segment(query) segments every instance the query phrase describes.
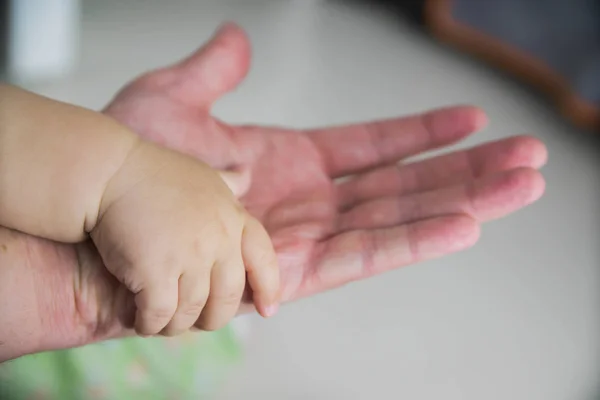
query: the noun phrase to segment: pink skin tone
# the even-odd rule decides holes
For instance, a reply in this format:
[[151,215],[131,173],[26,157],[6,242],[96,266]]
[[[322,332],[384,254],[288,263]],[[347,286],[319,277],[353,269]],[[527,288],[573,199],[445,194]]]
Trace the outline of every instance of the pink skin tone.
[[[546,147],[534,137],[517,136],[417,162],[395,165],[405,158],[454,144],[486,126],[486,115],[478,108],[467,106],[452,107],[412,116],[346,126],[303,131],[271,127],[228,125],[210,116],[211,105],[242,82],[250,66],[250,46],[244,31],[230,23],[221,28],[206,46],[178,64],[143,75],[122,90],[105,111],[144,137],[201,159],[217,169],[235,169],[252,178],[234,181],[244,206],[266,226],[277,252],[281,270],[282,302],[289,302],[394,269],[463,250],[477,243],[481,223],[509,215],[542,197],[545,181],[537,170],[546,163]],[[60,245],[2,229],[0,233],[0,326],[20,326],[20,330],[0,331],[0,360],[36,351],[73,347],[99,340],[129,335],[133,310],[131,298],[100,266],[97,254],[90,242],[75,246]],[[249,301],[240,308],[240,314],[254,310]],[[351,176],[341,184],[336,178]]]

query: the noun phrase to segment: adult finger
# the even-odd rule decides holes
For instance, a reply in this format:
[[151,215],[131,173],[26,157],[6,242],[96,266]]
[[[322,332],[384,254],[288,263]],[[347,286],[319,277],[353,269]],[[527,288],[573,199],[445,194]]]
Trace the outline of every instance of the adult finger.
[[308,135],[319,149],[329,175],[334,178],[351,174],[394,162],[401,159],[454,143],[483,128],[487,123],[487,118],[483,110],[470,106],[457,106],[437,110],[402,118],[307,131]]
[[328,290],[350,282],[364,279],[400,267],[443,256],[471,247],[479,238],[479,224],[473,218],[463,215],[451,215],[416,222],[391,228],[348,231],[333,237],[321,245],[321,256],[314,268],[308,269],[303,281],[291,298],[303,297]]
[[538,171],[527,168],[520,168],[491,175],[466,183],[435,190],[404,196],[395,196],[385,197],[360,204],[340,216],[338,230],[341,231],[363,229],[382,228],[445,215],[460,214],[468,215],[480,223],[505,216],[536,201],[542,196],[544,189],[544,179]]
[[542,167],[547,161],[547,151],[543,143],[535,138],[527,136],[518,136],[484,144],[467,150],[458,151],[424,160],[402,165],[395,165],[384,167],[358,175],[352,179],[339,184],[337,188],[337,196],[340,208],[345,209],[361,202],[386,196],[397,196],[427,191],[469,181],[485,175],[521,167],[538,168]]
[[185,59],[172,66],[162,69],[151,75],[158,84],[162,83],[167,87],[170,96],[189,106],[196,107],[209,107],[222,96],[237,87],[243,80],[247,74],[250,66],[251,48],[249,40],[242,28],[232,23],[226,23],[220,27],[211,39],[201,48]]

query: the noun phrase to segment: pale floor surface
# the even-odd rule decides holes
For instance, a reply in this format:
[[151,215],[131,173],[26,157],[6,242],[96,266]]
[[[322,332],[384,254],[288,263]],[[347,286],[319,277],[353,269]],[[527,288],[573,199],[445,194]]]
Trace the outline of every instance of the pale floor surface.
[[544,171],[548,184],[544,200],[515,216],[486,226],[480,244],[468,252],[388,274],[285,307],[275,319],[255,324],[245,364],[219,399],[341,399],[592,400],[600,397],[600,267],[598,202],[600,195],[599,148],[560,122],[543,104],[522,89],[491,72],[440,49],[393,19],[350,10],[323,0],[170,0],[88,0],[85,4],[82,65],[71,79],[32,87],[41,93],[96,108],[102,107],[122,84],[142,71],[176,60],[204,42],[222,20],[235,20],[248,30],[255,48],[254,68],[243,88],[217,105],[216,113],[229,121],[311,126],[403,114],[455,103],[472,103],[486,108],[492,120],[490,127],[463,145],[470,145],[519,133],[534,133],[549,146],[550,162]]

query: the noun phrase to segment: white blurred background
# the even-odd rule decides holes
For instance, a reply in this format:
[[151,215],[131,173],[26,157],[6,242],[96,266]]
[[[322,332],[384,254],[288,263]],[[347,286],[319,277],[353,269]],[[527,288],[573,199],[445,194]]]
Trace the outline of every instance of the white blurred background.
[[[391,14],[367,7],[348,7],[340,2],[321,0],[92,0],[12,0],[33,8],[21,15],[24,28],[31,19],[38,35],[44,31],[47,41],[32,41],[26,28],[17,37],[10,60],[23,85],[42,94],[94,108],[102,108],[122,85],[140,73],[175,61],[200,46],[223,20],[234,20],[248,30],[254,47],[253,68],[245,85],[218,104],[215,114],[231,122],[249,122],[304,127],[399,115],[455,103],[473,103],[488,111],[492,125],[461,146],[522,133],[533,133],[549,146],[550,161],[543,171],[547,180],[547,194],[539,203],[511,217],[485,226],[480,244],[465,253],[397,271],[284,307],[276,319],[254,322],[245,364],[235,373],[219,399],[310,399],[591,400],[600,399],[600,213],[600,152],[598,141],[567,126],[540,100],[510,81],[427,40]],[[54,26],[50,18],[53,1],[58,4]]]

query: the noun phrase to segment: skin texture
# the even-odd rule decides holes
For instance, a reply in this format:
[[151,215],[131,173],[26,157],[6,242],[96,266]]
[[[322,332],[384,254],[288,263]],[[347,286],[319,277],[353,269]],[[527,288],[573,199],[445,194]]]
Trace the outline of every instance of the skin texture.
[[15,87],[0,85],[0,150],[0,224],[24,233],[62,242],[75,243],[91,238],[108,270],[135,295],[137,309],[135,331],[142,335],[179,335],[194,326],[208,331],[224,327],[236,314],[244,293],[247,272],[257,310],[266,317],[277,303],[279,284],[279,272],[273,247],[265,230],[239,203],[217,172],[199,160],[145,140],[106,115],[39,96]]
[[58,241],[71,243],[85,240],[89,231],[94,228],[98,219],[101,201],[108,183],[121,167],[133,147],[142,142],[138,136],[125,127],[102,114],[40,96],[12,86],[0,84],[0,187],[0,225],[34,235]]
[[[232,180],[229,184],[248,188],[240,202],[265,226],[274,244],[280,268],[281,300],[287,302],[319,293],[396,268],[467,249],[478,240],[480,223],[506,216],[539,199],[544,189],[544,181],[538,170],[546,161],[547,154],[544,145],[532,137],[518,136],[411,163],[397,164],[407,157],[453,144],[485,126],[486,115],[476,107],[458,106],[412,116],[346,126],[303,131],[269,127],[230,126],[210,116],[210,105],[241,82],[249,67],[250,47],[244,32],[231,24],[224,26],[206,46],[178,64],[142,75],[118,94],[105,111],[147,139],[190,154],[219,169],[236,169],[252,176],[250,185]],[[0,323],[0,360],[36,351],[78,346],[93,341],[130,334],[134,306],[122,287],[101,267],[98,255],[90,241],[76,246],[60,245],[2,229],[0,233]],[[254,311],[246,300],[239,313]],[[350,176],[342,183],[336,183],[340,176]]]
[[262,225],[241,207],[228,187],[214,170],[193,158],[143,141],[131,152],[122,166],[108,183],[100,204],[99,218],[90,235],[107,269],[134,294],[137,311],[135,319],[136,333],[143,335],[178,335],[194,326],[206,330],[214,330],[224,327],[236,314],[243,297],[247,274],[256,307],[263,316],[269,316],[278,299],[279,271],[275,254],[268,235]]

